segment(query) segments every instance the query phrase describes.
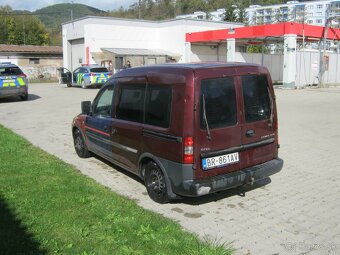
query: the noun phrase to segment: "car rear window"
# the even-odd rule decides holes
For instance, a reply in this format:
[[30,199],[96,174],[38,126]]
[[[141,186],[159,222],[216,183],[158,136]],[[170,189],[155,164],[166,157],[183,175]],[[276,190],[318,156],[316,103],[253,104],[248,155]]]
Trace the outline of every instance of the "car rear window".
[[217,78],[202,80],[201,84],[200,101],[200,126],[202,129],[206,129],[206,122],[208,122],[209,129],[219,128],[234,125],[237,123],[236,101],[236,97],[234,81],[233,77],[228,77],[224,78]]
[[242,76],[242,84],[244,104],[245,118],[246,122],[253,122],[268,119],[270,118],[271,110],[270,100],[269,93],[268,84],[266,76],[262,75],[249,75],[247,76]]
[[96,68],[92,68],[91,67],[90,72],[98,73],[102,73],[109,72],[107,68],[103,67],[98,67]]
[[0,67],[0,76],[17,75],[23,74],[23,73],[20,68],[16,67]]

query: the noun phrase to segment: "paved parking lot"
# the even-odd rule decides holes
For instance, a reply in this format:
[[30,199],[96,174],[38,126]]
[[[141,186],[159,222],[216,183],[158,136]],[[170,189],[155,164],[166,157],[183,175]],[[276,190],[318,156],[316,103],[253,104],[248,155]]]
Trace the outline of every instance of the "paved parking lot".
[[230,242],[238,250],[235,254],[340,254],[340,89],[276,90],[279,114],[280,156],[286,161],[283,170],[251,190],[237,189],[198,199],[188,199],[165,205],[159,205],[150,200],[142,183],[121,170],[117,170],[111,165],[96,158],[79,159],[74,151],[71,133],[71,122],[73,117],[80,112],[80,101],[93,99],[98,90],[92,89],[68,88],[64,85],[48,84],[32,84],[30,88],[29,100],[25,102],[10,100],[0,100],[0,123],[15,131],[46,151],[77,167],[80,171],[113,190],[136,201],[140,206],[157,212],[178,222],[187,230],[220,242]]

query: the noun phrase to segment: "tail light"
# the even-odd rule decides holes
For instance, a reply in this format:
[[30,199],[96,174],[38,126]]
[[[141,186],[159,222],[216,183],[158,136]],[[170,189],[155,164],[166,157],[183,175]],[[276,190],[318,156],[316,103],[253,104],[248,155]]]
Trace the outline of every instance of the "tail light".
[[185,137],[184,140],[183,163],[188,164],[193,164],[194,162],[194,155],[193,150],[194,142],[193,137]]
[[93,73],[90,73],[90,76],[95,76],[97,74]]
[[109,71],[108,76],[112,76],[112,74],[114,73],[110,72]]

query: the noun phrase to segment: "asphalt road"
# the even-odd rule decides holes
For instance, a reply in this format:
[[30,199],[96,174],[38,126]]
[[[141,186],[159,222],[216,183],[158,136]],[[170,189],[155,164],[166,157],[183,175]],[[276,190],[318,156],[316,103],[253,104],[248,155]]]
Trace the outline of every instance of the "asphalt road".
[[159,213],[180,223],[184,229],[196,233],[203,238],[208,238],[218,242],[231,242],[237,250],[236,254],[340,254],[340,131],[340,88],[326,89],[276,90],[279,114],[280,156],[286,161],[283,170],[252,189],[236,189],[202,198],[194,199],[187,199],[164,205],[159,205],[150,200],[142,183],[128,173],[98,158],[79,159],[74,151],[71,130],[72,118],[80,112],[80,101],[93,99],[98,90],[92,89],[68,88],[64,85],[50,84],[32,84],[30,88],[29,100],[25,102],[8,99],[0,99],[0,123],[26,138],[35,145],[69,163],[77,167],[80,171],[116,192],[134,200],[141,206]]

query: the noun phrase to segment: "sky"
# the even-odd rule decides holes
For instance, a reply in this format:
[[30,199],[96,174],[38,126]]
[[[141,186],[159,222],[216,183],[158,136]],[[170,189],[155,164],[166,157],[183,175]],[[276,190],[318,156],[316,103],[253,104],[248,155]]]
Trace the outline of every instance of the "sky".
[[8,0],[0,0],[0,6],[8,5],[12,7],[13,10],[26,10],[33,11],[52,5],[60,3],[78,3],[88,5],[99,9],[104,11],[117,9],[122,6],[126,9],[128,7],[139,0],[96,0],[98,1],[92,0],[72,0],[74,1],[68,0],[35,0],[31,1],[23,0],[18,0],[14,1]]

